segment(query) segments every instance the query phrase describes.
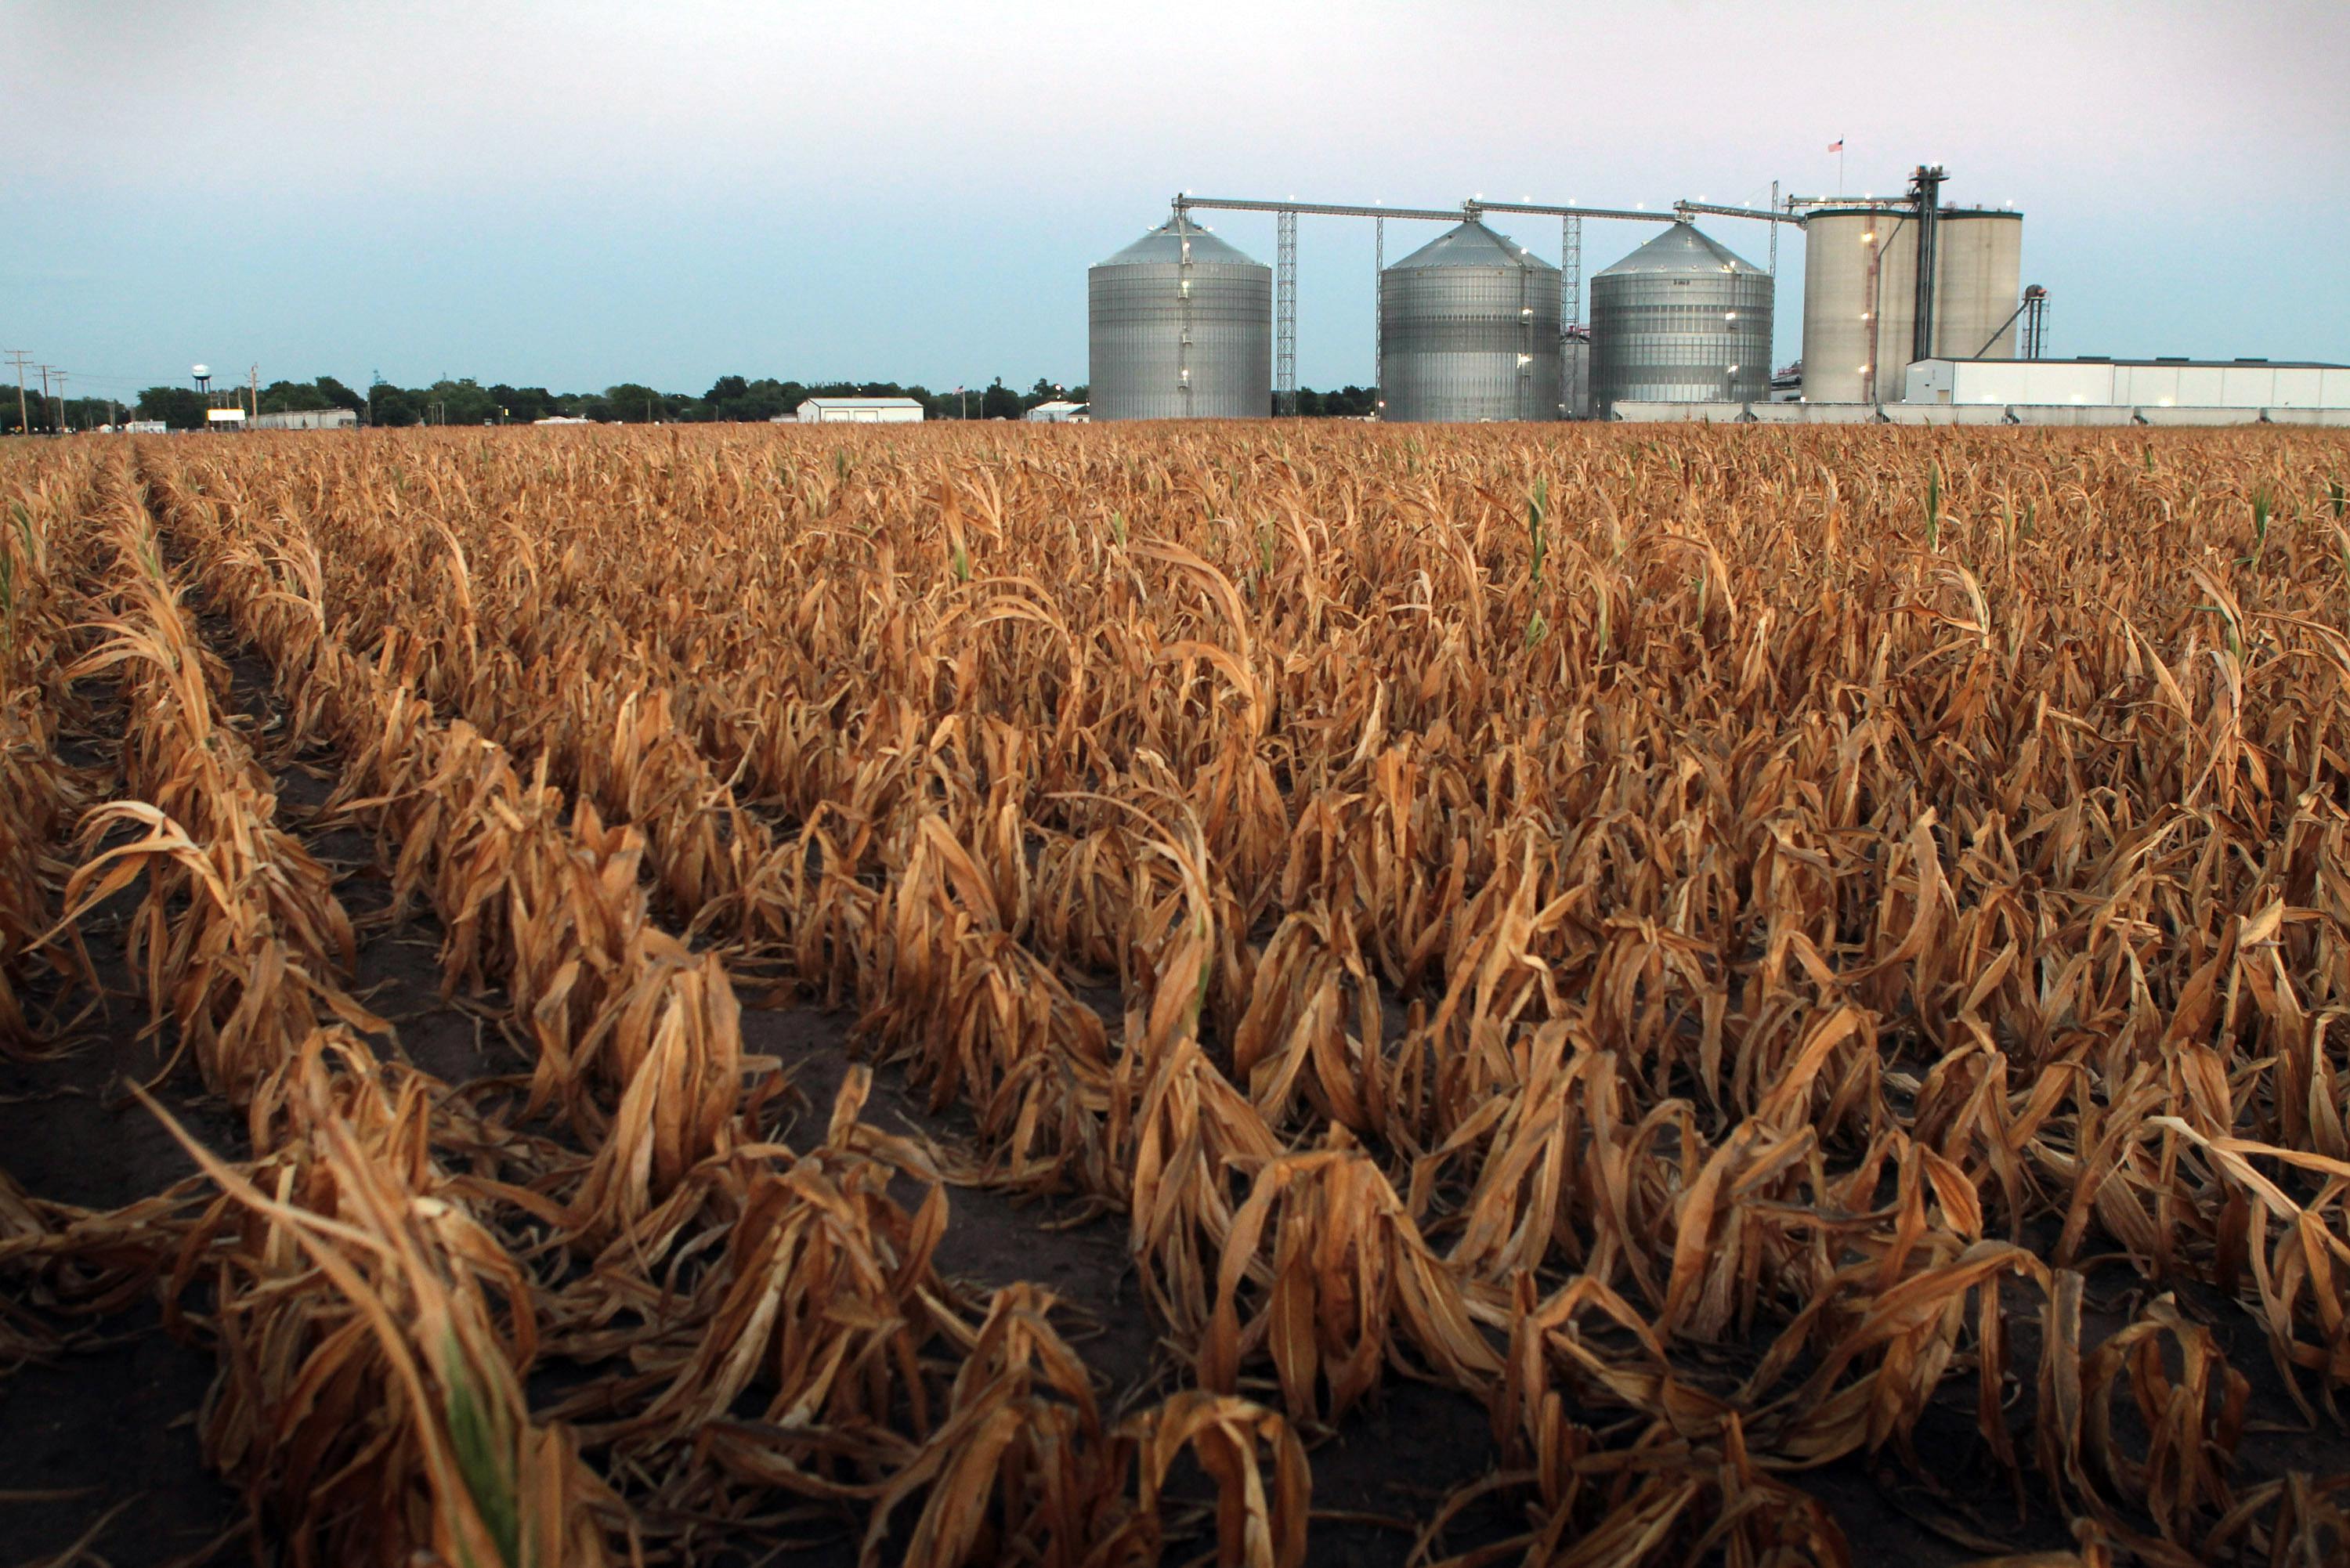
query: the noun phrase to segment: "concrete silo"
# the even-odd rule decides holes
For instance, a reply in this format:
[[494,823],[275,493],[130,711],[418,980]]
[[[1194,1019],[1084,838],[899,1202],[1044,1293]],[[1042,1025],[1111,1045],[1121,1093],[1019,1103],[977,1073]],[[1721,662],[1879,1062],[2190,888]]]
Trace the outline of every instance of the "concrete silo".
[[1937,239],[1935,346],[1937,356],[1950,358],[2014,358],[2017,340],[2017,308],[2021,296],[2021,213],[2011,211],[1955,209],[1941,213]]
[[1916,234],[1908,215],[1897,207],[1857,206],[1819,208],[1804,216],[1805,267],[1803,336],[1804,400],[1808,402],[1855,403],[1898,400],[1913,344]]
[[[1914,213],[1899,204],[1818,207],[1805,216],[1805,278],[1803,333],[1804,396],[1806,402],[1888,402],[1900,400],[1915,348],[1918,228]],[[2001,328],[2015,310],[2020,296],[2021,213],[1996,210],[1943,209],[1937,213],[1933,352],[1956,358],[2012,354],[2014,327]]]
[[1088,276],[1090,417],[1095,420],[1266,417],[1270,413],[1272,370],[1272,271],[1186,218],[1176,218],[1089,269]]
[[1561,416],[1560,290],[1558,270],[1472,218],[1381,272],[1379,294],[1384,418],[1392,421],[1554,421]]
[[1625,258],[1594,275],[1591,284],[1592,408],[1603,419],[1617,401],[1765,401],[1769,395],[1774,280],[1687,223],[1677,223]]

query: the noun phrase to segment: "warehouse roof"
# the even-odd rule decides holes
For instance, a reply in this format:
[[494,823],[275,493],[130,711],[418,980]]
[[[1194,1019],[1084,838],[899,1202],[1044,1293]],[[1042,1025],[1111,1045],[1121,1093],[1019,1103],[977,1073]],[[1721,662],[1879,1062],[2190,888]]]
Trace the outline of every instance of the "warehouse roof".
[[1977,359],[1963,359],[1950,356],[1934,356],[1929,358],[1952,363],[2087,365],[2111,365],[2129,367],[2189,369],[2314,369],[2335,370],[2350,369],[2350,365],[2329,362],[2272,359],[2262,358],[2238,358],[2230,359],[2200,359],[2178,357],[2137,358],[2101,356],[2076,356],[2070,358],[2046,358],[2036,360],[1986,357]]

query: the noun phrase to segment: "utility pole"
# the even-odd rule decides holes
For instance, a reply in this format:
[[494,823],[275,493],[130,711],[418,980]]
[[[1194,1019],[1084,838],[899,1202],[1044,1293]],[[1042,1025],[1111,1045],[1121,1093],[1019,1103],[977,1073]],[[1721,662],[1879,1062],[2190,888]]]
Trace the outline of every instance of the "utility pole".
[[68,433],[69,428],[67,416],[66,390],[68,377],[66,372],[59,370],[55,373],[57,385],[57,422],[59,434]]
[[257,364],[251,367],[250,375],[251,402],[251,416],[257,422],[259,411],[258,407],[258,383]]
[[10,348],[7,352],[16,371],[19,393],[20,434],[30,434],[25,380],[25,369],[28,360],[28,351]]

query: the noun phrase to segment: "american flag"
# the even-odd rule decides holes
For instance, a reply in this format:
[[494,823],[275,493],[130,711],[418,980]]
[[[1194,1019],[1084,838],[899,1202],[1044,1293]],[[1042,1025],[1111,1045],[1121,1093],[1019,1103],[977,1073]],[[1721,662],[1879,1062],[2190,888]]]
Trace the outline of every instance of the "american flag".
[[1845,148],[1845,140],[1840,137],[1837,140],[1828,146],[1827,151],[1833,153],[1841,153]]

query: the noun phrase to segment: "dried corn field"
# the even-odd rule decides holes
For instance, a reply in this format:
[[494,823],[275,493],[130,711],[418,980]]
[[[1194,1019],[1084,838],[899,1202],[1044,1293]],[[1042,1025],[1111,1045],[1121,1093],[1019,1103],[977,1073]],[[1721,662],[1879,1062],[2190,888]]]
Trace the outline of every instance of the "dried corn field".
[[[206,1550],[286,1563],[2338,1563],[2350,1556],[2350,588],[2349,447],[2323,433],[1366,429],[1262,424],[1220,429],[541,431],[161,441],[0,452],[0,1040],[8,1060],[0,1162],[0,1387],[72,1389],[138,1323],[210,1377],[192,1442],[234,1498]],[[0,1490],[65,1530],[51,1561],[161,1561],[105,1487],[36,1486],[7,1470]]]

